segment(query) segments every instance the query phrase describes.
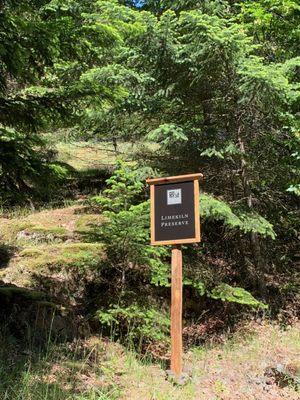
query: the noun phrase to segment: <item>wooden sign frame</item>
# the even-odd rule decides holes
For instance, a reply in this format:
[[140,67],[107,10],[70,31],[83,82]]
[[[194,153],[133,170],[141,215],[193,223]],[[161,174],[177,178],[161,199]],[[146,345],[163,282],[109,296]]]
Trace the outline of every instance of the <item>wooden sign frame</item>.
[[[161,178],[147,179],[147,182],[150,186],[151,212],[151,245],[173,245],[172,249],[171,268],[171,352],[170,367],[171,376],[175,377],[179,382],[182,378],[182,366],[183,362],[182,357],[183,353],[182,334],[182,255],[181,244],[200,242],[200,225],[199,202],[199,180],[204,178],[201,173]],[[176,197],[171,197],[171,193],[167,192],[167,200],[160,201],[165,198],[160,196],[164,191],[160,191],[158,198],[163,211],[165,208],[165,204],[172,206],[183,203],[190,206],[194,211],[194,237],[170,240],[156,240],[155,235],[156,232],[155,227],[155,190],[160,185],[166,185],[176,183],[190,183],[193,182],[193,186],[183,185],[182,190],[178,193]],[[192,187],[194,198],[192,202],[188,197],[188,193],[191,189]],[[177,188],[172,185],[170,191],[176,192]],[[182,200],[182,192],[185,193]],[[185,203],[185,197],[189,200]]]
[[[172,245],[193,243],[200,242],[201,238],[200,227],[199,197],[199,180],[203,178],[203,174],[199,173],[191,174],[161,178],[147,179],[147,182],[150,186],[150,200],[151,206],[150,210],[151,230],[151,245]],[[176,183],[182,183],[185,182],[194,182],[194,213],[195,229],[195,233],[194,237],[186,238],[182,239],[166,240],[156,240],[155,235],[155,190],[158,185],[162,185]]]

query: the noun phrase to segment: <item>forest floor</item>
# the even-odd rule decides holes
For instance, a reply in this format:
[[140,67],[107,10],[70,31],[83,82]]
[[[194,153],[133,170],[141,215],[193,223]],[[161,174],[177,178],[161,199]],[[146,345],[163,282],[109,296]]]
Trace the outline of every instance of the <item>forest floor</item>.
[[[191,377],[184,386],[176,386],[167,380],[163,363],[151,361],[109,339],[89,335],[84,339],[76,340],[57,345],[48,344],[46,351],[37,352],[31,348],[23,349],[11,338],[0,337],[0,400],[144,400],[259,400],[300,399],[300,394],[296,390],[300,383],[300,324],[283,328],[266,321],[241,326],[235,334],[222,337],[221,344],[209,344],[185,350],[185,366]],[[1,253],[3,262],[0,266],[0,282],[9,285],[0,290],[12,291],[11,296],[18,295],[47,291],[61,309],[70,309],[77,305],[81,289],[79,281],[74,280],[75,273],[86,265],[97,265],[105,256],[102,245],[97,238],[97,229],[101,223],[102,216],[94,212],[80,199],[64,206],[37,211],[19,210],[9,215],[0,216]],[[58,145],[60,159],[79,170],[85,170],[91,166],[91,159],[95,168],[113,163],[115,159],[110,147],[101,152],[99,147],[91,149],[88,145],[81,143],[73,146]]]
[[1,400],[122,400],[299,400],[299,394],[296,390],[296,382],[289,380],[288,372],[281,373],[281,369],[295,374],[296,369],[299,378],[300,342],[299,325],[283,330],[274,325],[264,323],[259,325],[253,324],[246,326],[221,345],[205,345],[185,351],[185,366],[190,372],[190,380],[183,386],[177,386],[167,380],[164,366],[142,358],[133,351],[129,351],[119,344],[107,339],[93,336],[86,339],[62,345],[49,347],[43,356],[28,352],[20,362],[17,355],[11,361],[16,367],[10,367],[8,374],[6,365],[1,365],[3,357],[0,362],[0,396]]

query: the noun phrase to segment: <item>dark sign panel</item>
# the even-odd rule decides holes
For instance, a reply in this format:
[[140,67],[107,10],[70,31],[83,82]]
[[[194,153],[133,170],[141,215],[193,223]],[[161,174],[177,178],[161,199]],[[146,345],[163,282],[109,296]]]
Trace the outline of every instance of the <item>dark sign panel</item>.
[[199,186],[198,179],[200,174],[196,174],[186,176],[147,180],[151,187],[151,244],[168,244],[191,243],[200,241],[199,198]]
[[195,216],[194,193],[194,181],[171,184],[158,185],[155,189],[154,201],[155,215],[155,240],[160,241],[186,239],[195,237]]

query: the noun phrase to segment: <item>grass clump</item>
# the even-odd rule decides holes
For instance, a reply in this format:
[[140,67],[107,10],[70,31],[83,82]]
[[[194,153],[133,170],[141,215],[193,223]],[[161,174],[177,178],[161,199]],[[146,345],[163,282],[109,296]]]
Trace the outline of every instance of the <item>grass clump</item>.
[[71,344],[67,343],[60,346],[49,344],[45,350],[41,350],[35,353],[28,351],[16,351],[14,340],[12,337],[0,337],[0,400],[116,400],[120,398],[121,390],[119,386],[106,377],[100,366],[99,359],[100,351],[96,346],[90,347],[85,343],[75,342]]

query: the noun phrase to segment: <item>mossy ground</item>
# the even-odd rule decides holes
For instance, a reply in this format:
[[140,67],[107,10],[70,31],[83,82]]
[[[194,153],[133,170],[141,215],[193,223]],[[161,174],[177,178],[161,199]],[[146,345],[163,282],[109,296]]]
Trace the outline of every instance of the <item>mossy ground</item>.
[[69,207],[47,210],[32,213],[24,216],[0,217],[0,235],[2,242],[13,244],[21,245],[30,241],[34,241],[36,237],[40,237],[41,241],[50,237],[54,240],[64,240],[68,239],[72,240],[76,239],[76,233],[84,232],[92,230],[93,226],[99,226],[102,219],[101,215],[97,214],[89,213],[83,205],[77,204]]
[[102,217],[98,214],[84,214],[85,207],[78,205],[62,209],[47,210],[31,214],[21,218],[0,218],[0,231],[1,239],[7,247],[13,249],[7,258],[6,265],[2,265],[0,271],[0,278],[6,283],[10,283],[29,288],[32,284],[32,275],[43,274],[52,270],[66,270],[91,267],[100,263],[104,252],[102,243],[93,242],[94,232],[101,222]]

